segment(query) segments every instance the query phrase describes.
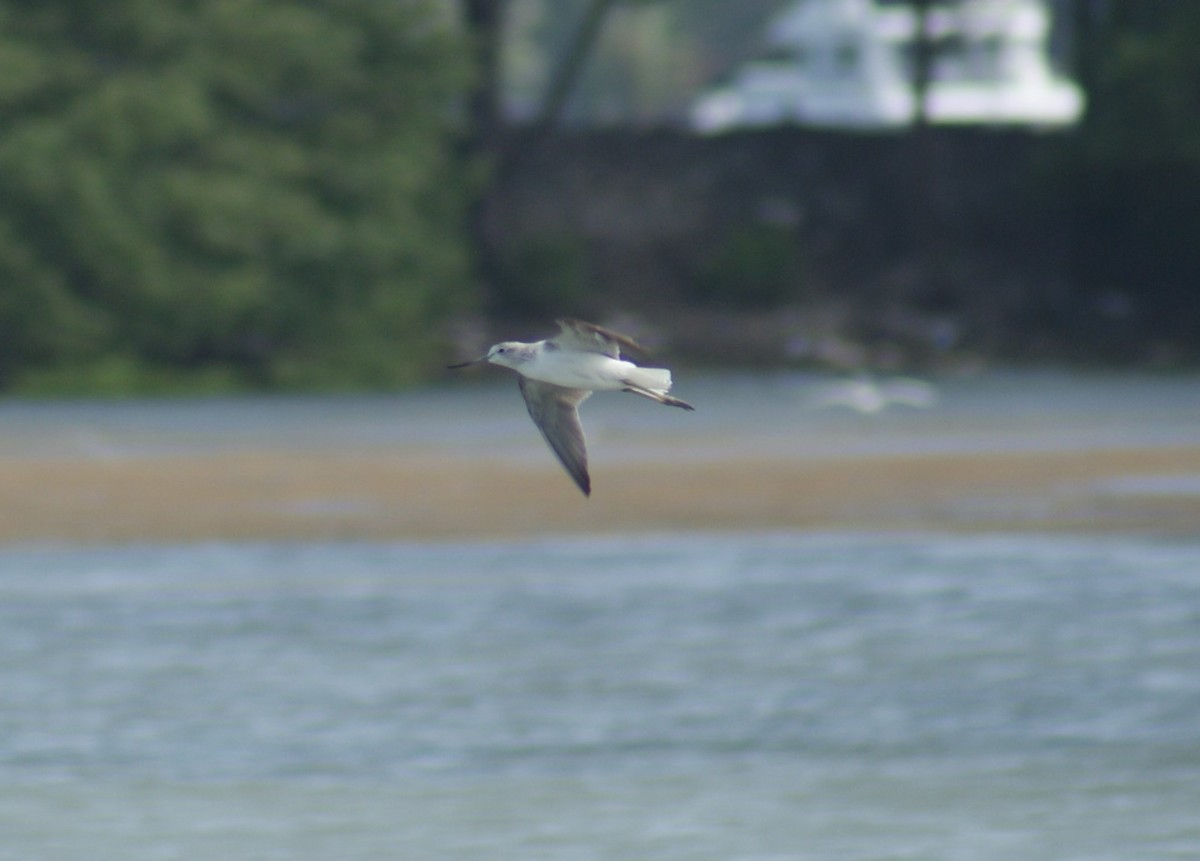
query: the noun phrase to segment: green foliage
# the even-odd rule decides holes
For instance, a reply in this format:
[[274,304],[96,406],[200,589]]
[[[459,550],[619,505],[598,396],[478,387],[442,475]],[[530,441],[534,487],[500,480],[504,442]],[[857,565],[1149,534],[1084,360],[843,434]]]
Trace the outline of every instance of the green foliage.
[[496,310],[503,314],[533,319],[544,319],[562,315],[585,316],[589,315],[586,249],[581,238],[566,234],[552,236],[544,235],[514,242],[505,257],[496,290]]
[[797,239],[793,231],[785,227],[766,223],[754,223],[736,227],[715,247],[694,282],[695,297],[704,303],[747,308],[765,308],[776,307],[799,298],[804,285],[803,262]]
[[[456,37],[430,2],[196,0],[184,3],[130,0],[31,0],[0,6],[0,385],[20,386],[91,363],[110,368],[145,367],[255,385],[387,385],[414,375],[431,343],[430,325],[472,299],[465,289],[466,256],[460,226],[469,189],[453,158],[453,104],[468,72]],[[100,375],[111,381],[138,377],[124,371]]]
[[1175,156],[1200,157],[1200,126],[1195,119],[1200,106],[1200,57],[1195,50],[1195,41],[1200,35],[1200,4],[1174,2],[1170,0],[1122,0],[1121,6],[1130,9],[1114,16],[1114,27],[1101,38],[1094,49],[1102,54],[1086,128],[1095,148],[1121,158],[1159,159]]
[[1096,74],[1085,124],[1065,148],[1051,174],[1068,205],[1076,231],[1079,280],[1090,289],[1128,302],[1130,321],[1162,338],[1195,351],[1195,332],[1200,323],[1200,304],[1195,301],[1196,284],[1200,282],[1200,246],[1190,238],[1200,223],[1200,56],[1194,49],[1200,34],[1200,4],[1152,0],[1123,0],[1113,8],[1110,27],[1088,48],[1096,58]]
[[232,368],[213,366],[183,369],[149,364],[134,356],[118,354],[107,354],[85,363],[60,363],[50,367],[29,369],[20,376],[19,387],[22,395],[40,397],[100,397],[174,395],[216,395],[242,390],[247,384]]

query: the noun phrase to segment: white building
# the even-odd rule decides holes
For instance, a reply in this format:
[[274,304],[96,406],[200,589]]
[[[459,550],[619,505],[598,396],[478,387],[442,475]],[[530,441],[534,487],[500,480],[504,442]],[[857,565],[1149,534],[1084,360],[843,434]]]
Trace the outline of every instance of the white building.
[[[771,23],[766,36],[766,55],[741,67],[729,83],[706,92],[692,106],[689,119],[696,130],[710,133],[735,128],[791,123],[830,127],[893,128],[911,124],[916,115],[912,68],[917,19],[909,4],[876,0],[798,0]],[[1074,123],[1082,112],[1083,96],[1077,84],[1053,72],[1048,55],[1049,13],[1042,0],[962,0],[933,6],[927,17],[927,32],[933,48],[933,62],[926,97],[927,117],[931,123],[1060,126]]]

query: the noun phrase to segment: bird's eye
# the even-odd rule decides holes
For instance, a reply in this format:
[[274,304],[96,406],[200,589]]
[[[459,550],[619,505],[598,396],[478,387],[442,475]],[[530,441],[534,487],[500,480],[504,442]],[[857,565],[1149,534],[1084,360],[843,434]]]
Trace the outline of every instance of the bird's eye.
[[502,354],[506,352],[507,350],[506,348],[502,347],[498,348],[497,352]]

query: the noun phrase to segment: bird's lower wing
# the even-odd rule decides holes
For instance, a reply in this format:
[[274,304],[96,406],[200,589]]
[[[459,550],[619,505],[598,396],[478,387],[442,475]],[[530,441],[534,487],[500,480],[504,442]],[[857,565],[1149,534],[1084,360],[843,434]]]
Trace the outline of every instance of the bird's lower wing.
[[529,413],[533,421],[566,470],[585,495],[590,495],[590,479],[587,466],[587,454],[585,441],[577,409],[579,404],[592,393],[588,390],[568,388],[528,379],[522,376],[519,380],[519,385]]

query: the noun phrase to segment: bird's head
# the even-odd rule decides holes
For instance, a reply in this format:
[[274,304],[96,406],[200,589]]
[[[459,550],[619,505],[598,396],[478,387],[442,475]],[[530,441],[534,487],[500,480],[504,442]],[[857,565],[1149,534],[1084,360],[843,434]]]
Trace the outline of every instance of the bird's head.
[[462,368],[481,363],[489,363],[511,368],[516,368],[530,357],[530,345],[517,342],[501,342],[491,347],[487,353],[479,358],[464,363],[448,366],[453,369]]
[[490,363],[511,368],[515,368],[528,358],[528,345],[515,342],[501,342],[491,347],[484,359]]

